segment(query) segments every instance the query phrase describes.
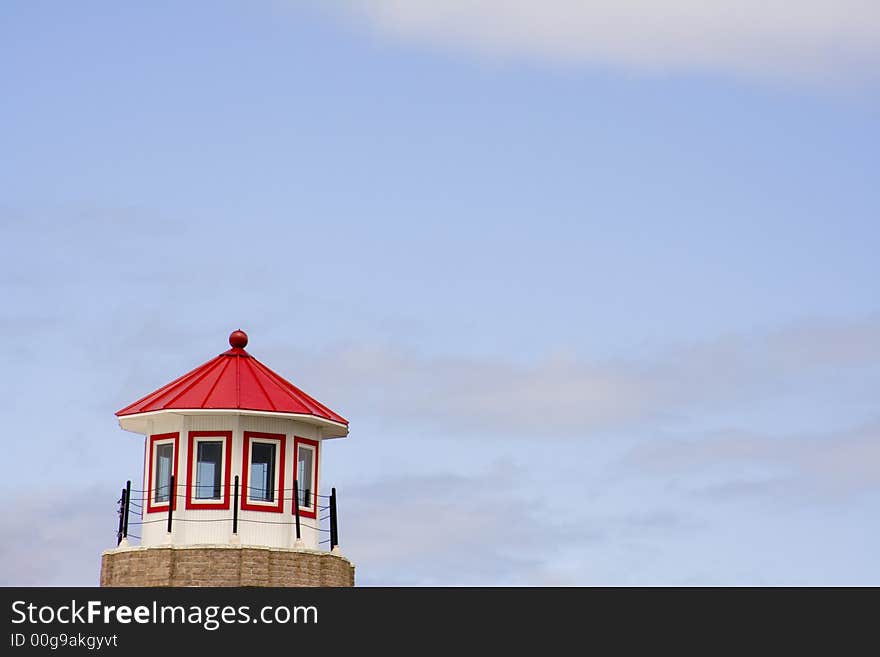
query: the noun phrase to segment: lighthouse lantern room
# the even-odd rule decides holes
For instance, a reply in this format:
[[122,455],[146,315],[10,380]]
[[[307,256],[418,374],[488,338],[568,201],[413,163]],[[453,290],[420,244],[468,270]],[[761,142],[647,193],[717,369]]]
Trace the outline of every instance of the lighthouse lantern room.
[[[353,567],[339,551],[335,487],[328,495],[321,486],[322,445],[326,440],[348,436],[348,421],[264,365],[247,351],[248,336],[238,329],[229,336],[230,349],[117,412],[121,428],[144,436],[143,478],[136,484],[128,483],[121,496],[117,547],[103,553],[101,585],[197,585],[353,586]],[[140,546],[132,545],[136,530],[140,531]]]

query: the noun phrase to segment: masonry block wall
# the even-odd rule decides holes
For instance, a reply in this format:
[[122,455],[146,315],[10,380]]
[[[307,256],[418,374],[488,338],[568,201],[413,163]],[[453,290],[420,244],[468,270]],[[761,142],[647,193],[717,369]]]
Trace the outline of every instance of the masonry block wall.
[[345,557],[327,552],[247,546],[167,546],[110,550],[103,553],[100,584],[106,587],[158,587],[162,586],[195,587],[229,586],[308,587],[354,587],[354,567]]

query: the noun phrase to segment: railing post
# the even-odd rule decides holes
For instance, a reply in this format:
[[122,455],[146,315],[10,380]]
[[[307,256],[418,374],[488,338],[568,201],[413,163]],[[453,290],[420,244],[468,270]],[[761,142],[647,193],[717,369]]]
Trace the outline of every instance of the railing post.
[[238,531],[238,519],[239,497],[239,477],[237,474],[234,478],[234,494],[233,517],[233,535],[237,535]]
[[128,534],[131,493],[131,481],[127,480],[126,484],[124,504],[124,513],[123,538],[127,538]]
[[331,489],[330,506],[330,546],[331,552],[339,544],[338,537],[337,512],[337,499],[335,486]]
[[121,491],[121,496],[119,502],[120,505],[118,510],[119,520],[117,535],[117,546],[121,543],[124,529],[124,521],[126,501],[126,490],[124,487]]
[[172,520],[173,512],[176,500],[176,495],[175,478],[173,474],[170,477],[169,504],[167,522],[167,533],[171,535],[172,529]]
[[293,498],[295,521],[296,539],[298,543],[301,539],[300,511],[298,478],[295,478],[293,485]]

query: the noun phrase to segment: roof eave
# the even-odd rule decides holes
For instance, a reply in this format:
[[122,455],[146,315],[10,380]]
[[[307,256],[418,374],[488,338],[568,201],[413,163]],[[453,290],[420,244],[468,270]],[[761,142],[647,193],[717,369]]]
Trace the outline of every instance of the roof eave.
[[144,435],[149,432],[147,421],[152,418],[168,415],[203,415],[276,417],[281,419],[296,420],[322,427],[322,439],[342,438],[347,436],[349,431],[348,424],[309,414],[265,411],[242,409],[178,409],[174,408],[122,415],[117,414],[120,427],[127,431]]

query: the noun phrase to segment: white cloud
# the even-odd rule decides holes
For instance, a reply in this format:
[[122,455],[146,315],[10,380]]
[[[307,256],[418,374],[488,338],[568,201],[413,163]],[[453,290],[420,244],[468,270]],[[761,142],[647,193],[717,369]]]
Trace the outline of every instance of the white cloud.
[[464,49],[491,56],[518,56],[610,66],[642,71],[717,71],[763,77],[836,77],[870,73],[880,60],[880,5],[874,0],[805,0],[795,3],[785,0],[733,0],[728,2],[689,0],[401,0],[346,0],[333,6],[345,8],[382,33],[405,39]]
[[753,495],[762,499],[813,501],[819,498],[833,500],[866,491],[880,490],[880,473],[876,466],[880,456],[880,422],[874,421],[853,428],[835,431],[779,436],[740,431],[727,431],[685,439],[665,439],[642,444],[635,448],[625,461],[642,473],[651,473],[664,477],[680,474],[694,475],[694,482],[710,479],[711,483],[697,485],[695,489],[701,494],[716,499],[729,499]]
[[367,345],[339,348],[323,353],[275,355],[270,360],[282,372],[294,373],[294,381],[320,398],[333,399],[333,405],[355,417],[407,418],[423,426],[430,424],[461,432],[472,428],[483,432],[564,437],[603,430],[650,426],[653,432],[711,411],[737,412],[778,399],[795,398],[803,407],[814,402],[818,390],[830,384],[836,386],[832,403],[851,393],[844,390],[845,377],[852,375],[855,391],[847,399],[864,402],[871,392],[866,383],[880,378],[880,317],[868,317],[855,320],[807,320],[778,330],[752,335],[733,335],[708,342],[670,346],[661,353],[634,359],[589,360],[568,355],[551,356],[526,365],[503,360],[428,357],[398,349]]
[[383,478],[347,487],[340,517],[342,548],[356,564],[358,585],[581,585],[614,579],[607,573],[598,572],[590,558],[612,546],[617,554],[660,549],[664,541],[689,537],[706,529],[703,523],[689,514],[644,504],[639,509],[627,508],[609,512],[562,506],[548,488],[547,494],[523,487],[521,471],[501,466],[472,477],[445,474]]
[[[409,586],[414,585],[571,585],[613,580],[612,574],[598,572],[590,561],[592,555],[613,545],[615,555],[660,547],[665,540],[691,536],[707,528],[688,514],[652,505],[584,515],[580,508],[561,509],[548,489],[545,495],[523,487],[523,472],[501,464],[474,477],[449,474],[383,477],[344,487],[340,509],[340,533],[343,552],[355,562],[357,585]],[[117,492],[104,486],[50,491],[24,490],[10,496],[0,515],[4,531],[0,539],[0,586],[96,586],[99,580],[101,552],[115,546]]]
[[29,490],[9,495],[0,515],[3,531],[0,545],[0,586],[97,586],[100,580],[101,551],[115,547],[117,522],[115,499],[119,492],[96,486],[86,488],[69,488],[46,491]]

